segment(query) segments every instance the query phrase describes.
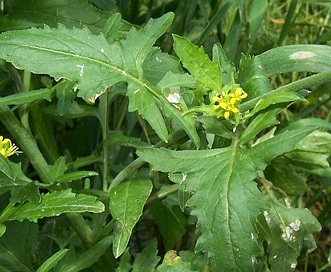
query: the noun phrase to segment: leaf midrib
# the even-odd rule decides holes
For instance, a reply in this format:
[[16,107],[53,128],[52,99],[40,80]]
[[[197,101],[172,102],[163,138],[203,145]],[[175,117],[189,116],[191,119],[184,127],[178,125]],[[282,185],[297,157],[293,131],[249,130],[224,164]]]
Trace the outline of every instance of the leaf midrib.
[[226,221],[228,232],[227,234],[230,245],[231,250],[233,259],[236,264],[236,255],[234,251],[233,241],[231,233],[230,219],[230,215],[229,206],[230,208],[229,201],[230,183],[235,161],[236,153],[237,148],[239,140],[238,138],[235,138],[232,145],[232,149],[231,154],[229,160],[229,174],[226,180],[227,184],[226,185]]

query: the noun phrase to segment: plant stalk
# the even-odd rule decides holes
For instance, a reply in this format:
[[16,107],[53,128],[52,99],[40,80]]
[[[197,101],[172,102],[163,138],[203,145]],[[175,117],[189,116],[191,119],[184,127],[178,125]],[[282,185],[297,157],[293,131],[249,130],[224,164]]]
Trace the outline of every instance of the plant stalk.
[[34,168],[40,177],[41,180],[45,183],[51,183],[52,181],[51,177],[50,177],[48,172],[49,168],[48,164],[43,156],[40,151],[34,139],[31,134],[27,131],[19,121],[14,114],[9,108],[8,106],[0,106],[0,120],[10,133],[19,147],[21,148],[29,159]]
[[102,134],[102,143],[103,155],[102,162],[103,160],[102,181],[102,185],[103,191],[107,191],[108,184],[107,180],[108,174],[108,146],[107,142],[108,138],[108,114],[109,110],[108,101],[108,91],[105,92],[105,93],[100,96],[99,115],[99,119],[101,124]]

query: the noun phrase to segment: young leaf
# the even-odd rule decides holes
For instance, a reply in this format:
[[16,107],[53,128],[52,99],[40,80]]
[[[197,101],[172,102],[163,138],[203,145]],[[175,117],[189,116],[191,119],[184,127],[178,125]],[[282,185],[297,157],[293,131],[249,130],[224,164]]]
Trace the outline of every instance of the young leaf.
[[271,92],[264,98],[258,101],[258,102],[253,109],[249,114],[249,116],[252,116],[258,112],[267,108],[272,105],[275,105],[281,103],[286,103],[296,101],[307,101],[295,92],[283,89],[276,92]]
[[258,57],[247,57],[243,55],[241,57],[239,69],[239,83],[248,94],[248,99],[252,99],[268,92],[269,92],[269,84],[268,79],[264,70]]
[[207,88],[212,90],[217,93],[221,93],[222,85],[221,71],[219,66],[217,62],[212,62],[209,58],[205,53],[202,47],[199,48],[191,43],[188,39],[175,35],[174,36],[174,49],[177,55],[182,62],[184,67],[188,70],[195,79],[203,84]]
[[[174,151],[162,149],[140,149],[137,153],[140,157],[151,164],[154,170],[169,172],[179,172],[185,175],[184,183],[188,191],[195,192],[186,204],[193,209],[192,214],[198,217],[198,224],[201,228],[202,234],[197,241],[196,250],[207,252],[213,271],[237,270],[254,271],[255,257],[261,254],[262,248],[257,239],[258,233],[254,222],[259,213],[268,205],[253,180],[257,175],[257,171],[264,170],[273,158],[293,149],[296,143],[311,132],[311,127],[297,130],[284,132],[249,149],[241,149],[236,139],[231,146],[220,149],[193,151]],[[223,254],[219,254],[221,248]]]
[[155,268],[161,258],[157,256],[157,244],[156,239],[152,239],[142,251],[136,255],[133,265],[133,267],[132,272],[142,272],[140,271],[149,272],[154,272]]
[[215,44],[213,47],[213,61],[218,63],[221,68],[222,82],[224,86],[230,84],[232,79],[231,77],[235,72],[235,67],[233,63],[228,60],[223,48],[222,47],[220,44]]
[[99,213],[104,211],[104,207],[103,203],[97,200],[96,197],[80,194],[76,194],[71,192],[71,188],[66,190],[53,192],[41,196],[41,201],[37,203],[29,202],[15,206],[10,205],[5,209],[0,217],[0,223],[9,220],[15,220],[22,221],[26,219],[33,222],[37,222],[37,220],[46,217],[57,216],[63,213],[70,212],[86,212]]
[[139,219],[142,214],[142,211],[147,199],[151,193],[152,187],[152,183],[148,180],[132,180],[121,184],[113,188],[110,193],[110,197],[109,208],[112,215],[117,221],[117,225],[114,231],[114,235],[113,252],[117,259],[125,250],[129,241],[131,234],[133,228]]
[[68,249],[63,249],[59,251],[58,251],[49,258],[38,268],[36,272],[47,272],[49,271],[56,266],[59,261],[63,258],[66,253],[67,253]]
[[274,125],[279,124],[279,122],[276,118],[277,114],[279,113],[282,108],[274,108],[276,109],[271,109],[267,111],[260,114],[251,121],[248,126],[243,132],[243,133],[240,138],[240,144],[244,144],[255,138],[258,134],[260,132],[264,129],[265,129]]

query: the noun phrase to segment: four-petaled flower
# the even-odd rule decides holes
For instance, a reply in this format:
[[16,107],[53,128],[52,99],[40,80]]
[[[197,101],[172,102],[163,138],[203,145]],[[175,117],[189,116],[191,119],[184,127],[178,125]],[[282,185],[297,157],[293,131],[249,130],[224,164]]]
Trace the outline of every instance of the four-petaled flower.
[[1,135],[0,137],[0,154],[6,158],[12,155],[20,153],[18,150],[18,147],[13,144],[12,143],[10,139],[4,138]]
[[221,95],[217,95],[212,97],[212,99],[215,103],[214,109],[216,110],[220,110],[220,109],[224,111],[223,115],[225,119],[229,119],[231,111],[233,113],[237,113],[239,112],[238,105],[241,101],[243,99],[247,97],[247,93],[246,93],[242,90],[243,89],[239,87],[235,89],[234,93],[226,93],[224,90]]

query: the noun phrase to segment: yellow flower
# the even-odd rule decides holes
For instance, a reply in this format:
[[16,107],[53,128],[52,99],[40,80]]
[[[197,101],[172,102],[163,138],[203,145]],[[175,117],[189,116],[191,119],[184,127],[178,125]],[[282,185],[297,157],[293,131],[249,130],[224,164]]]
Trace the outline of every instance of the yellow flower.
[[235,89],[234,93],[227,93],[223,91],[221,95],[217,95],[213,97],[212,98],[212,99],[215,103],[214,110],[218,110],[220,109],[224,111],[223,115],[225,119],[229,119],[231,112],[233,113],[237,113],[239,112],[238,105],[241,101],[243,99],[247,97],[247,93],[243,92],[242,88],[239,87]]
[[16,144],[12,144],[11,140],[6,138],[3,138],[1,135],[0,138],[0,154],[6,158],[12,155],[17,154],[19,153],[18,149],[19,148],[14,145]]

